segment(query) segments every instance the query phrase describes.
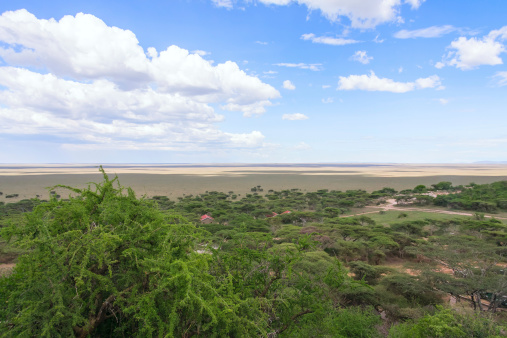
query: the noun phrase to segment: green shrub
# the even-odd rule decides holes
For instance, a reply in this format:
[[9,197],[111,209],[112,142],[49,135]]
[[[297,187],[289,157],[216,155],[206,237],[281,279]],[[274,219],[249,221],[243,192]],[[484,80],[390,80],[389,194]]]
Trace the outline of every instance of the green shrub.
[[429,314],[418,320],[397,325],[390,328],[388,338],[412,338],[435,337],[450,338],[473,337],[489,337],[500,336],[501,331],[501,327],[495,324],[491,318],[480,314],[470,315],[461,315],[450,309],[445,309],[439,306],[436,313],[432,315]]

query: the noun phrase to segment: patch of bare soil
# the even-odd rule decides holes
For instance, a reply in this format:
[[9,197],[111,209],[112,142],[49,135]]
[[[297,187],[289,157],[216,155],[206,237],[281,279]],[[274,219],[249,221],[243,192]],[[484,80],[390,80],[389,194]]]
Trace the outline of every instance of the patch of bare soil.
[[5,276],[9,274],[15,266],[17,264],[13,263],[8,263],[10,264],[0,264],[0,277]]
[[389,262],[385,262],[383,265],[388,267],[394,269],[399,272],[405,273],[412,276],[418,276],[420,273],[420,271],[416,269],[413,269],[405,267],[405,264],[408,262],[406,261],[399,262],[393,261]]
[[0,264],[9,264],[14,263],[17,257],[17,255],[13,254],[7,254],[3,253],[5,254],[0,254]]
[[[395,199],[388,199],[385,204],[378,206],[367,206],[368,208],[372,208],[381,209],[385,211],[391,210],[402,211],[417,211],[431,213],[447,214],[454,215],[469,216],[473,216],[473,213],[444,210],[431,209],[416,207],[398,206]],[[369,212],[360,213],[352,215],[342,216],[343,217],[351,217],[366,214],[372,213],[376,213],[377,211]],[[495,216],[496,215],[485,215],[484,218],[491,218],[493,217],[497,219],[507,219],[507,218]]]

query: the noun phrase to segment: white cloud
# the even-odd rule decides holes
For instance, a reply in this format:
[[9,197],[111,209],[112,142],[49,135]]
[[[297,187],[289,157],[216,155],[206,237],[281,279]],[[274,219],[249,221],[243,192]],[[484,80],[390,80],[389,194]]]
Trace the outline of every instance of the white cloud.
[[294,84],[289,80],[285,80],[283,83],[283,88],[289,90],[295,90],[296,88]]
[[329,98],[325,98],[325,100],[323,97],[322,101],[321,99],[322,103],[326,104],[333,103],[334,101],[334,99],[330,97]]
[[269,75],[277,74],[278,73],[277,71],[269,70],[270,71],[265,71],[262,73]]
[[[191,52],[194,54],[196,54],[202,57],[203,56],[209,55],[212,53],[202,50],[195,50]],[[152,47],[151,48],[152,50],[156,50]],[[153,55],[152,57],[154,57]]]
[[377,77],[373,71],[368,75],[351,75],[347,77],[340,76],[338,86],[338,90],[355,90],[378,91],[386,91],[396,93],[403,93],[415,90],[416,89],[435,88],[439,89],[441,87],[441,82],[439,77],[435,75],[425,78],[420,78],[412,82],[396,82],[391,79]]
[[292,120],[290,121],[299,120],[305,120],[309,118],[305,115],[300,113],[295,113],[293,114],[283,114],[282,119],[285,120]]
[[216,114],[210,106],[178,95],[157,92],[151,89],[121,90],[112,82],[105,80],[97,80],[91,83],[82,83],[61,79],[51,74],[42,75],[28,70],[11,67],[0,67],[0,85],[10,88],[0,92],[0,102],[9,107],[0,110],[0,132],[7,134],[33,134],[58,136],[84,142],[91,148],[98,147],[104,143],[117,146],[123,149],[162,149],[177,148],[182,146],[186,148],[193,144],[199,147],[207,143],[218,144],[227,147],[249,147],[256,142],[260,146],[264,137],[257,132],[246,134],[235,134],[222,132],[215,127],[214,123],[223,120],[222,116]]
[[416,9],[419,8],[422,3],[426,1],[427,0],[405,0],[405,3],[407,3],[411,5],[412,9]]
[[[236,63],[230,61],[214,66],[199,55],[176,46],[171,46],[160,52],[151,47],[144,51],[133,32],[108,26],[96,16],[79,13],[75,16],[66,16],[59,20],[40,20],[25,10],[3,13],[0,17],[0,55],[8,65],[0,68],[0,86],[7,88],[0,91],[0,133],[49,135],[67,139],[67,147],[98,148],[105,146],[126,149],[204,149],[209,146],[240,147],[261,146],[264,138],[260,132],[234,134],[219,130],[215,124],[223,119],[211,106],[217,104],[228,110],[241,111],[246,116],[263,113],[280,94],[276,89],[241,70]],[[44,74],[36,73],[34,69],[40,69]]]
[[441,98],[438,100],[442,105],[445,105],[450,102],[449,101],[448,99]]
[[331,87],[330,85],[322,85],[323,90],[324,89],[327,89]]
[[314,71],[319,71],[323,70],[322,65],[323,64],[315,64],[297,63],[278,63],[273,65],[284,67],[294,68],[307,69]]
[[505,46],[501,41],[507,40],[507,26],[505,26],[500,29],[491,31],[488,35],[481,38],[472,37],[468,39],[465,37],[460,37],[452,42],[448,49],[450,49],[447,55],[444,56],[442,62],[437,62],[435,66],[437,68],[441,68],[447,65],[450,66],[454,66],[462,70],[468,70],[476,68],[482,65],[496,65],[503,64],[503,59],[499,56],[506,51]]
[[268,45],[268,42],[260,41],[255,41],[256,44],[267,45]]
[[89,118],[100,118],[104,119],[123,118],[148,121],[177,120],[190,117],[194,118],[198,116],[201,121],[218,121],[217,116],[209,105],[177,94],[158,92],[150,88],[135,89],[126,91],[121,89],[111,81],[105,80],[96,80],[90,83],[85,83],[62,79],[52,74],[39,74],[26,69],[11,67],[0,67],[0,85],[9,88],[0,92],[0,102],[12,108],[40,110],[45,110],[59,116],[78,119]]
[[356,51],[351,57],[352,60],[359,62],[363,64],[367,64],[374,58],[368,56],[366,51]]
[[359,41],[351,39],[336,38],[330,37],[323,37],[325,36],[318,37],[314,35],[316,34],[311,33],[307,34],[302,34],[301,39],[305,40],[309,40],[313,42],[314,43],[325,44],[337,46],[351,44],[358,43]]
[[408,31],[410,30],[401,30],[395,33],[394,37],[399,39],[420,38],[433,38],[440,37],[446,34],[456,31],[455,27],[451,25],[445,25],[443,26],[433,26],[421,29],[414,30]]
[[269,5],[288,5],[292,3],[296,3],[307,6],[310,11],[318,10],[329,20],[335,22],[340,21],[342,17],[347,17],[350,21],[350,25],[354,28],[362,28],[360,29],[373,28],[381,23],[401,21],[400,13],[400,9],[403,3],[410,4],[412,9],[417,9],[423,1],[421,0],[364,0],[360,1],[356,0],[257,0],[260,2]]
[[[196,54],[191,54],[186,50],[173,45],[158,53],[154,48],[149,48],[147,55],[139,44],[133,32],[115,27],[110,27],[94,16],[80,13],[75,16],[65,16],[59,21],[53,20],[39,20],[25,9],[13,12],[4,12],[0,18],[0,41],[7,43],[8,47],[0,47],[0,55],[8,64],[15,66],[44,68],[56,76],[82,80],[109,79],[124,89],[147,87],[154,83],[160,92],[170,92],[192,97],[205,102],[216,102],[225,101],[241,106],[267,99],[279,97],[279,93],[272,87],[261,82],[258,78],[250,76],[240,69],[236,63],[230,61],[214,66]],[[29,49],[34,56],[29,61],[22,53]],[[14,45],[22,47],[20,52],[14,50]]]
[[497,85],[502,86],[506,86],[507,84],[507,71],[503,71],[501,72],[497,72],[494,76],[494,78],[497,78]]
[[232,0],[212,0],[213,3],[218,7],[224,7],[228,9],[232,9],[233,8],[233,4]]
[[294,147],[295,150],[308,150],[312,149],[312,147],[306,143],[305,142],[301,142],[299,143],[295,146]]
[[401,65],[398,69],[398,73],[402,73],[403,71],[404,70],[402,66]]
[[379,39],[379,36],[381,35],[377,35],[374,39],[373,42],[378,43],[382,43],[386,40],[382,39]]

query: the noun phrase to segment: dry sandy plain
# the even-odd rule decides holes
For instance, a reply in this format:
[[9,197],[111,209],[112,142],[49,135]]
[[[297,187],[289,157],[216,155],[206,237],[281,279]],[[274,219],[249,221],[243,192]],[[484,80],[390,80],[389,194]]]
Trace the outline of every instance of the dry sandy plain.
[[[173,199],[186,194],[198,194],[207,191],[232,191],[242,195],[250,191],[253,186],[261,185],[265,192],[270,189],[278,190],[296,188],[306,191],[315,191],[319,189],[341,190],[360,189],[371,191],[389,187],[399,190],[414,187],[419,184],[429,185],[443,181],[451,181],[455,185],[471,183],[489,183],[507,179],[507,164],[254,164],[187,164],[172,165],[152,164],[103,165],[107,173],[111,176],[118,175],[122,185],[132,187],[138,195],[165,195]],[[88,182],[98,182],[102,179],[97,165],[84,164],[20,165],[0,165],[0,190],[3,194],[0,200],[6,202],[35,197],[48,198],[49,193],[46,188],[59,184],[85,188]],[[6,199],[7,194],[19,194],[18,198]],[[61,189],[57,189],[59,194],[66,196]]]

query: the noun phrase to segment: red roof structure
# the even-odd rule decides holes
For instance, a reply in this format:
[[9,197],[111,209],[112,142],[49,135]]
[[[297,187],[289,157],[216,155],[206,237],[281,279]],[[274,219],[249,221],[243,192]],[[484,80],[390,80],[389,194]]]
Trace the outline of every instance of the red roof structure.
[[214,220],[214,218],[208,215],[202,215],[200,219],[201,221],[210,220]]
[[276,212],[274,212],[271,214],[266,215],[266,217],[271,218],[269,217],[274,217],[278,215]]
[[282,214],[290,214],[291,212],[292,211],[288,210],[281,213]]

